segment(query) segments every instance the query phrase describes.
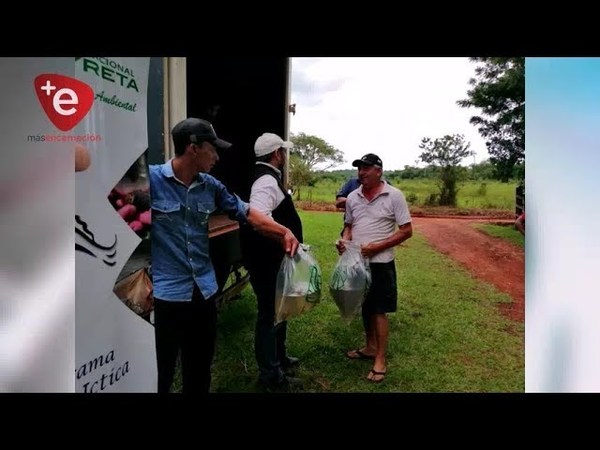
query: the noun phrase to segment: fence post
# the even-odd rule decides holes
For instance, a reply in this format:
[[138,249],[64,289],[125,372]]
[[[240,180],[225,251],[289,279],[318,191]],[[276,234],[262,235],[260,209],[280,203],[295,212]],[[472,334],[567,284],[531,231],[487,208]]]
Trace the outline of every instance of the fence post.
[[515,209],[515,213],[516,217],[520,216],[525,208],[525,189],[523,185],[519,185],[521,186],[517,186],[515,196],[516,201],[515,202],[516,206]]

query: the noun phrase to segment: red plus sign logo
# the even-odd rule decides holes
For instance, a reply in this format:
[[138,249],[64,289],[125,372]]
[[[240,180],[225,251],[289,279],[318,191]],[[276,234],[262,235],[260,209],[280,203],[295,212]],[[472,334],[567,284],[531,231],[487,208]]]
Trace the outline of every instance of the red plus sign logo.
[[68,131],[75,127],[85,116],[91,108],[94,98],[94,92],[90,86],[76,79],[61,75],[55,74],[40,74],[35,78],[34,83],[36,93],[43,109],[50,120],[60,131]]

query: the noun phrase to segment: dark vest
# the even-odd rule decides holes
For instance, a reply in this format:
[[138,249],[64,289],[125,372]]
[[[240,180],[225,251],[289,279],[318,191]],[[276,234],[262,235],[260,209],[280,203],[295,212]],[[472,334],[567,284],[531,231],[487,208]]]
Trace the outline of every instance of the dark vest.
[[[248,269],[271,265],[279,265],[281,262],[285,253],[283,249],[280,241],[269,238],[257,232],[248,224],[244,224],[240,226],[240,238],[244,262]],[[286,191],[284,186],[276,171],[272,168],[263,164],[257,164],[252,178],[250,184],[251,185],[259,178],[264,175],[269,175],[274,177],[277,181],[279,187],[284,195],[284,199],[272,212],[272,216],[275,221],[290,229],[299,242],[303,242],[302,226],[300,218],[296,210],[291,197]],[[241,199],[249,203],[249,197]],[[249,188],[246,192],[250,192]]]

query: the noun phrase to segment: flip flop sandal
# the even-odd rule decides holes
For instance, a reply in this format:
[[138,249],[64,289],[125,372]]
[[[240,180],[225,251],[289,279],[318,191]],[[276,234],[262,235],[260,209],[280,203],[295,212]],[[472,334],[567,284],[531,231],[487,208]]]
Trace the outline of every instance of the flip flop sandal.
[[371,368],[370,372],[372,375],[377,376],[381,376],[381,379],[367,378],[368,381],[375,383],[379,383],[383,381],[384,381],[387,371],[379,372],[381,371],[376,371],[372,369]]
[[353,360],[374,360],[375,358],[374,356],[365,354],[360,349],[356,349],[346,353],[346,357]]

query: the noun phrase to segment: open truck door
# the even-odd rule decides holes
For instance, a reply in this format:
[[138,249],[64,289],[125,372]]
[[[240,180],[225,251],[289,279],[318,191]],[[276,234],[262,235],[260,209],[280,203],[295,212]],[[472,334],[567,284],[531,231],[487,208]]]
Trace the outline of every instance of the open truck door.
[[[289,118],[290,66],[289,58],[213,57],[189,57],[185,58],[151,58],[151,82],[149,87],[156,86],[148,107],[148,117],[149,141],[148,160],[150,164],[162,163],[172,158],[174,153],[170,132],[174,125],[187,117],[196,117],[210,121],[221,138],[233,144],[228,150],[219,150],[219,161],[210,173],[225,185],[230,192],[243,196],[250,175],[254,167],[254,143],[257,137],[265,132],[273,132],[288,140]],[[249,282],[249,277],[243,266],[243,257],[240,245],[239,224],[217,210],[209,219],[210,252],[219,287],[218,304],[236,297]],[[284,172],[284,183],[287,187],[287,166]]]

